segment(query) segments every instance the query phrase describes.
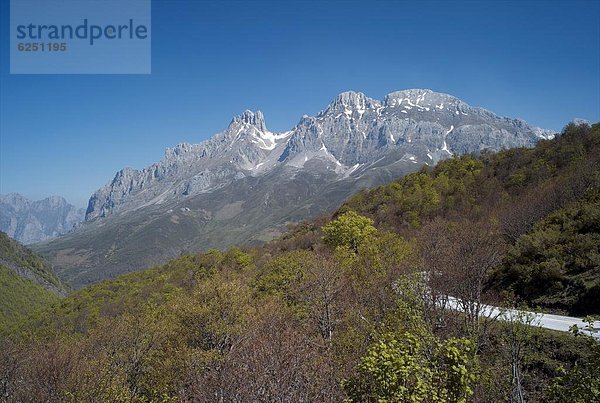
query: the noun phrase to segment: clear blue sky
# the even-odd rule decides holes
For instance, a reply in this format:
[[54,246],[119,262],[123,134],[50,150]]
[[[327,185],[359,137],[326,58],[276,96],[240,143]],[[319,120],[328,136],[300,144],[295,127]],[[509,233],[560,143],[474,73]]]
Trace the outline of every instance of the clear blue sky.
[[518,117],[544,128],[560,129],[574,117],[600,121],[600,1],[426,2],[279,1],[265,2],[152,1],[152,75],[9,75],[8,0],[1,0],[0,137],[0,193],[17,192],[35,200],[55,193],[82,207],[92,192],[112,179],[116,171],[125,166],[141,168],[162,158],[165,148],[181,142],[199,142],[226,127],[232,117],[247,108],[263,110],[268,127],[274,131],[291,129],[303,114],[316,114],[343,90],[357,90],[379,99],[391,91],[409,88],[428,88],[457,96],[470,104],[485,107],[503,116]]

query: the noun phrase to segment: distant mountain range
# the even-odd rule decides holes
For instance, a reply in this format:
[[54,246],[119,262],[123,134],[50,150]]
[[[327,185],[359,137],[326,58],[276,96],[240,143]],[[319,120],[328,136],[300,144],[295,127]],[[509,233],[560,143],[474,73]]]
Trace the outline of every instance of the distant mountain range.
[[243,243],[263,242],[280,234],[287,224],[320,214],[338,206],[344,199],[362,188],[376,186],[454,155],[515,147],[532,147],[539,140],[553,137],[554,132],[530,126],[522,120],[500,117],[482,108],[471,106],[452,96],[427,90],[412,89],[390,93],[381,102],[357,92],[345,92],[339,95],[321,112],[314,117],[304,116],[294,128],[281,134],[269,131],[261,112],[246,111],[233,119],[224,131],[199,144],[181,144],[167,150],[162,160],[142,170],[126,168],[118,172],[113,180],[92,195],[85,216],[85,223],[69,234],[36,246],[37,250],[54,263],[60,275],[78,286],[163,262],[182,253]]
[[25,244],[31,244],[64,234],[72,230],[75,225],[84,220],[85,210],[69,204],[63,197],[53,196],[37,201],[32,201],[16,193],[5,195],[0,195],[0,231],[5,232],[8,236]]

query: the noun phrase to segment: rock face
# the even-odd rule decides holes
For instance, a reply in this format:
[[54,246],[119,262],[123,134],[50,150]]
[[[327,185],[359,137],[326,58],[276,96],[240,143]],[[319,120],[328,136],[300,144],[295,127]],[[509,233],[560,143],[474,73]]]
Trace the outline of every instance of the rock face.
[[450,155],[522,146],[531,147],[541,138],[552,137],[552,132],[529,126],[525,121],[500,117],[484,109],[471,106],[452,96],[427,90],[411,89],[388,94],[382,102],[356,92],[344,92],[315,117],[303,117],[293,130],[283,133],[273,133],[268,130],[262,113],[247,111],[233,119],[226,130],[199,144],[180,144],[166,152],[162,160],[140,171],[128,168],[119,171],[113,180],[91,196],[85,217],[87,221],[106,217],[115,212],[137,209],[150,204],[155,205],[211,191],[232,183],[244,177],[262,175],[284,165],[302,169],[309,160],[319,159],[333,163],[332,168],[341,178],[403,146],[409,151],[406,156],[417,164],[434,164]]
[[379,185],[455,154],[534,145],[540,139],[553,137],[552,132],[530,126],[525,121],[500,117],[484,109],[471,106],[452,96],[427,90],[414,89],[390,93],[381,102],[356,92],[345,92],[339,95],[322,111],[314,117],[304,116],[291,131],[279,133],[269,131],[261,112],[246,111],[233,119],[224,131],[199,144],[180,144],[168,150],[160,161],[142,170],[126,168],[118,172],[112,181],[94,193],[90,199],[84,223],[71,233],[35,247],[38,251],[51,260],[60,275],[78,286],[163,262],[182,253],[269,240],[283,231],[288,223],[308,218],[330,210],[361,188]]
[[5,195],[0,195],[0,231],[5,232],[8,236],[25,244],[31,244],[64,234],[72,230],[75,225],[84,219],[84,210],[67,203],[63,197],[53,196],[37,201],[31,201],[16,193]]

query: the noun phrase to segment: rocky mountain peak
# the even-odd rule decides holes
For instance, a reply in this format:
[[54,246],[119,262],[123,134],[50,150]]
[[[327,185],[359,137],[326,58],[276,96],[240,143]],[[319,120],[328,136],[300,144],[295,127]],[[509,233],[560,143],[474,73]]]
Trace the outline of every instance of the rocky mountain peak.
[[106,217],[118,211],[124,212],[137,210],[141,206],[159,206],[220,189],[249,176],[258,177],[290,168],[315,173],[321,168],[336,180],[346,180],[351,175],[361,175],[372,167],[376,172],[382,160],[390,163],[389,171],[404,172],[407,163],[411,168],[425,164],[432,165],[452,155],[513,147],[532,146],[541,138],[546,138],[552,134],[519,120],[500,117],[482,108],[470,106],[456,97],[426,89],[409,89],[390,93],[381,101],[370,98],[361,92],[347,91],[340,94],[316,116],[304,116],[292,130],[275,134],[267,129],[262,112],[247,110],[233,118],[225,130],[199,144],[180,144],[168,150],[162,160],[142,170],[125,169],[119,172],[112,181],[92,195],[86,217],[87,222],[98,217]]
[[373,99],[360,92],[347,91],[339,94],[328,106],[325,110],[320,113],[317,117],[321,117],[332,114],[345,114],[349,116],[356,112],[361,116],[368,110],[377,108],[380,104],[379,101]]
[[[162,258],[181,253],[182,248],[225,247],[233,242],[262,241],[289,223],[327,211],[361,188],[376,186],[454,155],[518,147],[530,147],[549,134],[520,120],[499,116],[480,107],[471,106],[457,98],[425,89],[413,89],[389,93],[383,101],[374,100],[361,93],[349,91],[340,94],[317,116],[305,116],[289,131],[278,133],[268,131],[261,112],[246,111],[233,118],[226,129],[198,144],[181,144],[169,150],[160,161],[140,170],[124,169],[90,197],[85,223],[61,240],[55,241],[68,255],[78,248],[87,257],[91,253],[90,266],[95,274],[100,265],[115,274],[154,264]],[[88,245],[100,239],[103,244],[90,253]],[[148,260],[140,261],[138,253],[143,250]]]
[[582,124],[586,125],[591,126],[591,122],[588,120],[580,118],[573,118],[570,123],[572,123],[576,125],[582,125]]
[[253,126],[257,129],[262,132],[266,132],[267,128],[265,122],[264,117],[261,111],[254,112],[250,110],[245,110],[243,113],[233,118],[228,128],[239,127],[245,125]]
[[115,183],[125,181],[131,179],[131,177],[136,175],[139,172],[135,169],[130,167],[125,167],[116,173],[115,177],[113,179],[113,183]]

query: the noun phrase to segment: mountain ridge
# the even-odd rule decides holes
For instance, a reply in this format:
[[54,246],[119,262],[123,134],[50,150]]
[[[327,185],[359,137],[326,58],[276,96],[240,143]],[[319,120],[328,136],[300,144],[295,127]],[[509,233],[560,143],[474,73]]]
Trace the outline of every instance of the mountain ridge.
[[[160,161],[140,170],[125,168],[117,172],[113,180],[95,192],[89,200],[85,221],[106,217],[119,208],[130,196],[154,186],[162,178],[188,180],[171,189],[173,193],[187,196],[207,191],[216,186],[231,182],[248,175],[260,175],[280,164],[286,164],[300,168],[310,159],[318,156],[334,162],[338,173],[346,172],[360,164],[368,162],[374,153],[387,146],[397,145],[403,141],[412,142],[411,136],[406,136],[406,132],[416,131],[423,128],[410,125],[411,121],[423,121],[423,116],[414,116],[416,112],[429,114],[450,109],[455,116],[452,121],[440,122],[440,117],[429,116],[429,121],[438,123],[437,132],[444,139],[441,145],[436,137],[427,141],[429,160],[424,163],[435,163],[455,151],[459,153],[482,151],[464,145],[458,140],[463,132],[467,135],[472,134],[471,126],[478,120],[467,117],[472,114],[493,120],[504,136],[511,134],[504,126],[515,128],[534,137],[520,145],[531,146],[536,138],[552,138],[552,131],[530,126],[520,119],[503,118],[483,108],[473,107],[451,95],[420,89],[412,89],[392,92],[386,95],[383,101],[373,99],[360,92],[348,91],[342,92],[325,108],[314,117],[303,116],[295,127],[286,132],[276,133],[268,131],[264,116],[260,110],[255,112],[248,110],[233,118],[227,128],[208,139],[197,144],[181,143],[172,148],[167,148],[164,156]],[[362,134],[362,139],[349,137],[342,139],[351,147],[345,147],[337,138],[340,132],[353,132],[344,122],[360,126],[355,130]],[[388,127],[371,127],[367,124],[360,124],[365,112],[369,116],[393,123]],[[492,139],[490,135],[495,131],[488,126],[483,128],[489,138],[481,140],[494,150],[502,149],[502,139]],[[184,174],[188,178],[176,178],[181,167],[189,168],[194,165],[201,169],[192,169]],[[394,131],[403,131],[405,136],[394,138]],[[408,121],[408,125],[399,125],[393,119]],[[352,149],[363,148],[365,153],[357,153]],[[331,131],[325,135],[323,126]],[[216,166],[220,168],[218,172],[211,172]],[[155,192],[157,196],[165,192]]]
[[4,231],[11,237],[25,244],[31,244],[64,234],[72,230],[74,226],[83,220],[85,211],[70,204],[61,196],[50,196],[40,200],[32,201],[17,193],[0,194],[0,231]]
[[356,92],[342,92],[316,116],[305,116],[289,131],[274,133],[269,130],[262,113],[247,110],[232,119],[226,129],[198,144],[183,143],[168,149],[161,160],[141,170],[127,168],[118,172],[113,180],[93,194],[88,205],[86,220],[74,231],[62,237],[35,245],[35,249],[53,263],[59,275],[77,287],[128,272],[159,264],[180,254],[247,243],[253,244],[267,241],[284,232],[289,224],[328,212],[358,190],[380,185],[454,155],[517,147],[532,147],[540,139],[551,137],[549,132],[531,126],[520,120],[500,117],[482,108],[472,107],[456,98],[426,90],[408,90],[390,93],[382,102]]

